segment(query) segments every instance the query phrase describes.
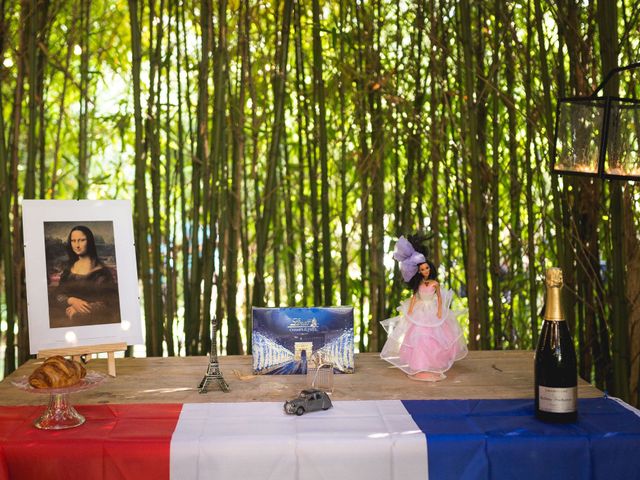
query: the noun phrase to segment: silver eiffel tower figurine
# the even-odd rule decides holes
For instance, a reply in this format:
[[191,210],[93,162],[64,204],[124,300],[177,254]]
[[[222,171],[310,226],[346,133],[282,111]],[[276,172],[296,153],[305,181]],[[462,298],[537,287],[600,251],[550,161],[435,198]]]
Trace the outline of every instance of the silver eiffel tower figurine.
[[229,392],[230,388],[223,376],[220,370],[217,355],[216,319],[214,315],[211,322],[212,323],[211,327],[212,335],[211,350],[209,358],[209,362],[206,375],[203,378],[198,387],[199,393],[207,393],[207,389],[210,382],[216,381],[221,390],[225,392]]

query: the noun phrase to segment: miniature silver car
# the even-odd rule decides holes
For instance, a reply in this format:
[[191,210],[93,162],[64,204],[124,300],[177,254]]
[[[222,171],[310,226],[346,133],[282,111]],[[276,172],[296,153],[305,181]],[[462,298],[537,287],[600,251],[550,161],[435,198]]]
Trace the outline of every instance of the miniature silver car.
[[297,398],[284,402],[284,411],[289,414],[303,415],[306,412],[310,412],[322,409],[323,410],[327,410],[332,407],[332,403],[326,392],[315,389],[310,389],[306,390],[302,390]]

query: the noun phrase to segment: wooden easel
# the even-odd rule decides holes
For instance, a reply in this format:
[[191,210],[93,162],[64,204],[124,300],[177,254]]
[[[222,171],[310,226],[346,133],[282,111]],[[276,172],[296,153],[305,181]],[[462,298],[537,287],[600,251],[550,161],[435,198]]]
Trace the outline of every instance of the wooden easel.
[[80,361],[82,355],[90,355],[102,353],[107,353],[108,358],[107,362],[108,366],[108,374],[113,377],[116,377],[116,370],[114,353],[117,351],[122,351],[127,349],[126,341],[121,343],[103,344],[89,346],[71,347],[66,347],[51,349],[40,350],[37,355],[37,358],[46,358],[54,355],[71,356],[75,361]]

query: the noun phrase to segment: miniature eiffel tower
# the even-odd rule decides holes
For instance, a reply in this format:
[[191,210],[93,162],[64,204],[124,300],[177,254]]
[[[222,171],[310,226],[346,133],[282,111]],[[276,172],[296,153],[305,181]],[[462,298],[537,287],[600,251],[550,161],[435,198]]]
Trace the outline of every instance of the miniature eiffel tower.
[[212,334],[211,350],[209,358],[209,363],[206,374],[203,378],[198,387],[199,393],[207,393],[207,388],[210,382],[216,381],[221,390],[225,392],[229,392],[230,388],[223,376],[219,368],[217,354],[216,318],[213,316],[211,328]]

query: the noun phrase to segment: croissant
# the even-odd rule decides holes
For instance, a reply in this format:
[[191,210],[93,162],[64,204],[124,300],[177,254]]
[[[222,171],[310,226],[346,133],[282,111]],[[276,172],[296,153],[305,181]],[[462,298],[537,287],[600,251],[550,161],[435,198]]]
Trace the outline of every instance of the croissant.
[[29,378],[29,384],[35,388],[65,388],[77,384],[86,374],[86,369],[79,363],[75,361],[66,359],[64,357],[55,355],[46,359],[42,365],[35,369]]

